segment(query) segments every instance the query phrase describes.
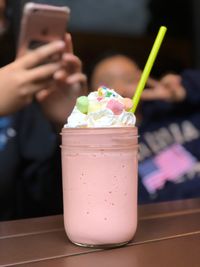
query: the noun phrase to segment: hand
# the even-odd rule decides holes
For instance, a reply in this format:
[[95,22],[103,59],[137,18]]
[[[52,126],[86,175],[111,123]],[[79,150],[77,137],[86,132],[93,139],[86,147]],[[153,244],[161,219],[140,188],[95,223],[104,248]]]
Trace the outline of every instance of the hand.
[[50,89],[44,90],[37,94],[37,100],[41,105],[44,112],[48,119],[50,119],[55,125],[60,127],[65,123],[68,116],[72,110],[75,104],[75,102],[78,96],[82,95],[87,93],[87,81],[86,77],[82,72],[82,65],[80,59],[73,54],[73,51],[71,37],[69,34],[66,34],[65,43],[66,41],[66,50],[62,57],[61,69],[55,72],[54,77],[55,82],[52,85]]
[[0,69],[0,116],[8,115],[14,112],[31,103],[36,93],[48,86],[49,81],[57,70],[60,69],[60,63],[56,62],[41,65],[39,65],[50,57],[63,51],[65,47],[65,42],[59,41],[48,44],[28,53],[20,58],[15,60],[14,62]]
[[184,100],[186,96],[186,91],[184,87],[182,86],[181,82],[181,78],[179,75],[169,74],[165,76],[159,81],[158,81],[151,79],[149,80],[149,84],[150,88],[144,90],[142,94],[141,99],[146,101],[153,100],[160,100],[170,102],[180,102]]

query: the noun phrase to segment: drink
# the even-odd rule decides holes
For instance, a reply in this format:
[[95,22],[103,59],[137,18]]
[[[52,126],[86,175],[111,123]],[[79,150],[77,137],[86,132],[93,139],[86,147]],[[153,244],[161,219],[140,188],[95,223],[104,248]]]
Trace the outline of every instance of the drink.
[[110,247],[119,246],[126,243],[132,239],[135,233],[137,224],[137,128],[133,126],[127,127],[89,128],[62,128],[62,160],[63,182],[64,214],[64,221],[66,233],[71,241],[76,244],[84,246],[101,247]]

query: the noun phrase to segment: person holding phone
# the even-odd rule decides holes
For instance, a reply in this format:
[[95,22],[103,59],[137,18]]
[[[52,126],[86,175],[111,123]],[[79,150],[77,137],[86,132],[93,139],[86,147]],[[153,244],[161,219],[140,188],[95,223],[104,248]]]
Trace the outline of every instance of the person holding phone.
[[[37,48],[18,58],[13,62],[0,69],[0,182],[0,220],[5,220],[54,214],[62,212],[61,170],[60,169],[59,132],[74,104],[75,99],[86,92],[87,88],[86,77],[82,72],[80,59],[73,54],[71,36],[67,33],[64,41],[55,41]],[[60,54],[60,59],[56,61],[47,61],[50,57]]]

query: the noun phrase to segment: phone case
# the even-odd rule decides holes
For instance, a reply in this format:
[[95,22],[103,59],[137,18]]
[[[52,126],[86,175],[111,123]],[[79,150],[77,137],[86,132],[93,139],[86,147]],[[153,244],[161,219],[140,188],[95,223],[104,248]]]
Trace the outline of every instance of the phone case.
[[63,39],[66,31],[70,13],[70,9],[67,7],[61,7],[39,4],[31,3],[27,3],[24,7],[23,14],[21,22],[21,27],[18,44],[18,51],[17,56],[21,56],[29,50],[34,49],[42,45],[52,41]]

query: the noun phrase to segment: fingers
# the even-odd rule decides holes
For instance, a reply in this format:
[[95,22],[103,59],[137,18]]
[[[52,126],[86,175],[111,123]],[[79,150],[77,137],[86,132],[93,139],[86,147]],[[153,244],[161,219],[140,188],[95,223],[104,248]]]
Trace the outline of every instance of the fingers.
[[149,77],[147,81],[147,86],[149,87],[153,87],[158,86],[158,83],[160,83],[156,80],[150,77]]
[[86,85],[87,83],[87,79],[86,75],[85,75],[82,73],[77,73],[75,74],[74,74],[68,77],[66,81],[68,84],[80,83],[82,85]]
[[174,85],[181,84],[181,76],[174,74],[168,74],[164,76],[160,81],[162,84],[169,85],[169,86],[172,85],[172,86]]
[[31,82],[36,82],[49,79],[50,78],[52,78],[54,73],[59,69],[60,69],[60,63],[51,63],[49,64],[42,65],[40,66],[35,68],[28,71],[26,75],[27,75],[27,80]]
[[70,53],[73,54],[73,46],[71,34],[67,33],[66,34],[65,36],[66,50],[65,49],[66,53]]
[[151,79],[148,80],[148,86],[152,87],[151,88],[145,89],[143,93],[142,94],[141,99],[146,101],[155,100],[160,100],[170,102],[175,102],[182,101],[185,97],[185,91],[183,87],[181,85],[181,77],[178,75],[172,74],[168,74],[163,77],[159,82],[155,80]]
[[67,78],[71,75],[75,73],[80,73],[82,68],[82,64],[79,58],[72,54],[67,53],[69,54],[64,54],[63,57],[62,64],[62,68],[55,72],[54,75],[54,79],[58,81],[65,82]]
[[81,94],[87,94],[88,90],[87,81],[87,76],[82,73],[77,73],[75,74],[74,74],[68,77],[68,80],[67,78],[66,83],[70,86],[71,84],[72,90],[73,88],[75,92],[79,92],[79,94],[81,90]]
[[70,73],[81,72],[82,68],[82,63],[80,59],[76,56],[72,54],[68,53],[64,53],[66,54],[63,54],[62,58],[62,62],[63,68],[65,68],[68,73]]
[[174,102],[179,102],[183,101],[186,97],[186,91],[184,87],[182,85],[181,79],[182,81],[182,79],[180,75],[173,74],[169,74],[165,76],[161,79],[161,84],[169,91],[170,95],[169,101]]
[[171,97],[171,95],[170,91],[165,88],[162,86],[158,86],[157,88],[149,89],[145,89],[142,94],[141,97],[141,99],[146,101],[159,100],[169,101]]
[[27,99],[33,99],[34,95],[39,92],[47,88],[50,88],[49,83],[48,81],[42,81],[44,82],[32,83],[27,86],[23,88],[24,89],[20,91],[22,92],[20,93],[22,98]]
[[66,88],[68,92],[68,90],[75,91],[75,92],[78,91],[82,90],[82,93],[85,94],[87,93],[87,88],[88,90],[87,83],[87,76],[82,73],[76,73],[69,76],[63,81],[57,80],[58,84],[60,87],[61,88]]
[[63,69],[59,69],[61,70],[56,71],[53,76],[54,79],[58,81],[65,81],[66,77],[66,75],[67,75],[65,70]]
[[52,90],[53,89],[46,89],[39,91],[36,95],[36,99],[40,102],[41,102],[51,94]]
[[32,68],[42,63],[47,60],[52,56],[63,51],[65,47],[65,43],[62,41],[55,41],[57,42],[53,42],[46,45],[44,45],[30,52],[26,55],[19,59],[23,67],[28,69],[31,68]]

